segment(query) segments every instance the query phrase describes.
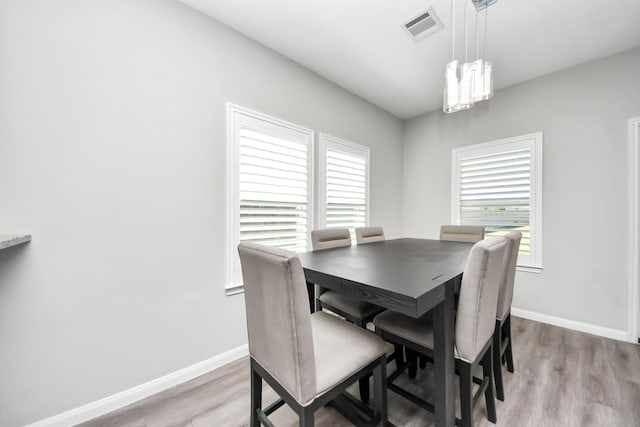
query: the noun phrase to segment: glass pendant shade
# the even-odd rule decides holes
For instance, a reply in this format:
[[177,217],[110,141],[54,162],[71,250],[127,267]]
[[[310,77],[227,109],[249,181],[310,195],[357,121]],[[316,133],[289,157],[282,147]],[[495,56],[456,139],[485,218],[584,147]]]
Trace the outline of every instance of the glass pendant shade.
[[484,81],[483,92],[483,96],[482,100],[487,100],[493,97],[493,65],[491,61],[484,61],[484,75],[483,77]]
[[460,110],[459,97],[459,62],[455,60],[448,63],[445,68],[444,85],[444,94],[443,111],[446,113],[452,113]]
[[474,91],[474,68],[473,63],[462,63],[461,70],[459,86],[459,92],[460,94],[459,99],[460,109],[467,109],[472,107],[474,103],[473,97]]
[[446,113],[451,113],[470,108],[474,105],[473,95],[474,95],[474,63],[464,63],[460,64],[459,60],[454,60],[446,65],[445,74],[443,111]]
[[486,61],[482,59],[478,59],[472,63],[473,83],[474,83],[473,90],[473,96],[472,98],[474,102],[486,100],[491,98],[493,94],[492,68],[492,64],[490,61]]

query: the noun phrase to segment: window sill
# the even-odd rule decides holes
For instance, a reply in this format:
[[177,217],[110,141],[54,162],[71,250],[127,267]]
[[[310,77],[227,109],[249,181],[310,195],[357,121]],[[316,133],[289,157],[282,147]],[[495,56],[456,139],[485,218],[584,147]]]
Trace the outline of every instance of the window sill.
[[541,267],[520,266],[517,266],[516,269],[518,271],[525,272],[529,273],[540,274],[543,272],[543,268]]
[[243,284],[240,284],[236,285],[230,285],[225,288],[225,292],[226,296],[230,296],[239,294],[244,293],[244,291]]

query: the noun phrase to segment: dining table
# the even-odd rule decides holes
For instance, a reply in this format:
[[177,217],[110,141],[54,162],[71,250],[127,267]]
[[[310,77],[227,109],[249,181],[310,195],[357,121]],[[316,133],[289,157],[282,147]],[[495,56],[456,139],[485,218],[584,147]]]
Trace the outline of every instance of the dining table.
[[455,288],[463,273],[472,243],[412,238],[400,238],[377,242],[302,253],[298,254],[304,270],[311,311],[315,310],[315,285],[340,292],[350,296],[417,319],[432,310],[434,319],[434,372],[435,382],[434,397],[435,427],[453,427],[455,423],[455,377],[454,346]]

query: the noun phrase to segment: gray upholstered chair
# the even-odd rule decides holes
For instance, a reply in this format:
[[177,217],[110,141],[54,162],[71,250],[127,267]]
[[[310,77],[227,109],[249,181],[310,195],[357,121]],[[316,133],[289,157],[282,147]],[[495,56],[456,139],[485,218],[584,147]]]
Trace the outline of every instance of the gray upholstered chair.
[[484,239],[484,227],[480,226],[451,225],[442,225],[440,231],[440,240],[474,243]]
[[[359,227],[355,228],[356,239],[358,245],[384,241],[386,240],[382,226],[369,226],[367,227]],[[403,347],[399,345],[395,345],[393,354],[388,358],[388,362],[395,359],[398,369],[404,362],[404,351]]]
[[[316,286],[316,297],[315,302],[317,311],[324,309],[328,310],[341,316],[360,327],[365,328],[367,323],[373,320],[376,315],[383,311],[383,308],[370,303],[349,297],[339,292]],[[313,251],[349,246],[351,245],[351,234],[347,228],[329,228],[314,230],[311,233]],[[361,399],[365,404],[369,399],[369,383],[368,378],[362,378],[360,382],[360,395]]]
[[[372,423],[383,427],[387,420],[386,397],[386,344],[382,339],[370,332],[323,312],[310,313],[304,274],[299,258],[293,253],[285,250],[251,243],[242,243],[238,246],[244,285],[251,372],[251,426],[272,425],[266,417],[286,402],[300,417],[300,426],[312,426],[314,422],[314,412],[335,398],[360,377],[373,372],[375,406]],[[263,378],[283,399],[262,410],[262,383]],[[336,351],[347,347],[350,351]]]
[[512,349],[511,326],[511,315],[510,311],[513,298],[515,275],[518,255],[522,234],[520,231],[512,231],[503,236],[506,241],[506,245],[503,276],[499,292],[494,333],[493,350],[494,375],[496,388],[496,395],[499,400],[504,401],[504,390],[502,376],[502,360],[505,359],[507,366],[507,370],[512,373],[514,372]]
[[[484,240],[475,244],[471,250],[463,275],[455,327],[455,365],[460,377],[460,394],[461,422],[463,427],[472,427],[472,414],[474,404],[484,392],[489,421],[496,423],[495,401],[493,394],[492,352],[495,312],[504,263],[505,239],[497,237]],[[432,311],[418,320],[397,313],[386,311],[374,319],[375,331],[388,342],[400,344],[433,360],[434,331]],[[434,409],[431,404],[392,383],[400,372],[396,372],[389,377],[388,388],[427,410]],[[473,369],[482,362],[483,377],[478,392],[473,396]]]
[[384,241],[385,239],[383,228],[379,226],[370,226],[368,227],[359,227],[355,228],[355,231],[357,244],[373,243],[374,242]]
[[[440,229],[440,240],[458,242],[475,243],[484,239],[484,227],[480,226],[450,225],[442,225]],[[409,350],[407,353],[407,357],[410,363],[409,371],[411,379],[415,377],[417,368],[416,361],[416,356]],[[422,354],[419,358],[421,369],[426,367],[427,360]],[[455,281],[455,287],[457,293],[461,283],[460,278],[459,277]]]
[[[319,287],[315,289],[317,294],[316,305],[317,310],[324,308],[331,311],[364,328],[373,318],[383,310],[382,308],[373,304],[352,298],[336,291],[328,290]],[[313,251],[315,251],[347,246],[351,246],[351,237],[348,228],[328,228],[326,229],[313,230],[311,233]]]

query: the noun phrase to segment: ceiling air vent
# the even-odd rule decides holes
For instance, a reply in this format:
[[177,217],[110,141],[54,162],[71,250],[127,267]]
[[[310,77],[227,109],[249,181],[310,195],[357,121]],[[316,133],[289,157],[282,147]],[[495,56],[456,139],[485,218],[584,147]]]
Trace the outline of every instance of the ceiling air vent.
[[442,23],[433,10],[433,8],[429,8],[426,12],[420,14],[402,26],[403,29],[415,43],[438,31],[443,28]]

